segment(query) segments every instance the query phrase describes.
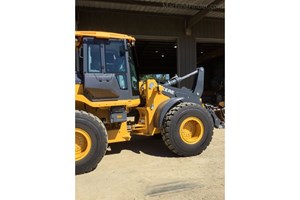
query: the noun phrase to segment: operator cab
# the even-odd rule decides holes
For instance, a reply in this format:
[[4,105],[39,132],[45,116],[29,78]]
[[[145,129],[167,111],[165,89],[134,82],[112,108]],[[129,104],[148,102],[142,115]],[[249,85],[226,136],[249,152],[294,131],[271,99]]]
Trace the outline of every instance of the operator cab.
[[83,91],[85,96],[92,101],[115,100],[126,100],[139,98],[138,83],[137,77],[131,51],[133,44],[133,42],[125,38],[99,38],[88,35],[81,35],[76,37],[76,84],[83,84]]

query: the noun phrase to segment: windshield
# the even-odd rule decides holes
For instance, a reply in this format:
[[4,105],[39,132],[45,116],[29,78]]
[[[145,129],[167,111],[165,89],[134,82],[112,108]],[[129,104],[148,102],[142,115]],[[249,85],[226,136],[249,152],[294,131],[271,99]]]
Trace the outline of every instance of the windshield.
[[109,40],[105,45],[105,58],[106,72],[109,73],[125,73],[126,71],[125,58],[125,54],[124,41],[120,40]]
[[128,44],[128,52],[129,54],[128,59],[130,71],[130,74],[132,86],[132,92],[133,96],[139,95],[138,84],[137,73],[136,75],[135,64],[133,58],[133,53],[135,49],[134,49],[135,47],[129,43]]

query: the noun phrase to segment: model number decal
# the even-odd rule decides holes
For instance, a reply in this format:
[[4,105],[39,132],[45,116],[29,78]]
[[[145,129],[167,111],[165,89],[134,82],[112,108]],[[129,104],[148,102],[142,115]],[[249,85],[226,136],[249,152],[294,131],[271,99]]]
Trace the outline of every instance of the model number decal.
[[170,94],[174,95],[175,91],[168,88],[164,88],[164,90],[163,88],[164,92],[170,93]]

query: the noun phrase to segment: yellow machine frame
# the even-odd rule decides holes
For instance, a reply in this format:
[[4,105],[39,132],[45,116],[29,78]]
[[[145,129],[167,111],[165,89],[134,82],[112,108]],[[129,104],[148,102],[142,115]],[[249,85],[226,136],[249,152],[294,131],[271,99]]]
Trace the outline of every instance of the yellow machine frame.
[[139,111],[140,118],[138,123],[133,125],[127,125],[127,121],[121,123],[119,128],[114,127],[109,124],[106,125],[107,130],[108,134],[108,143],[113,143],[125,141],[129,141],[131,137],[131,134],[150,136],[160,132],[154,125],[153,120],[155,112],[159,105],[170,98],[161,93],[163,86],[157,84],[156,80],[150,79],[145,82],[140,82],[140,91],[142,95],[147,101],[146,105],[142,107],[137,107],[140,103],[140,99],[130,100],[107,101],[97,102],[92,102],[86,98],[83,94],[83,86],[80,84],[76,84],[75,89],[75,93],[76,109],[85,110],[91,113],[100,118],[105,118],[108,122],[109,118],[109,108],[113,106],[126,106],[128,112],[131,108],[135,108]]

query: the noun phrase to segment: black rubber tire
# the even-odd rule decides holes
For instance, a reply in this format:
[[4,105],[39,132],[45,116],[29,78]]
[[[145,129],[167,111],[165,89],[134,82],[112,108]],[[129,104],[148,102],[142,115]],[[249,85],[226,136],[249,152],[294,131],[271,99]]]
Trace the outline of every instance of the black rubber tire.
[[[171,151],[180,156],[192,156],[200,154],[204,150],[205,150],[210,143],[212,139],[213,133],[213,124],[210,116],[208,112],[204,108],[197,104],[193,103],[189,103],[185,102],[186,103],[181,103],[169,110],[165,116],[163,123],[162,137],[166,145]],[[195,117],[199,119],[203,123],[204,129],[203,136],[199,141],[194,144],[190,144],[185,142],[180,136],[179,132],[181,123],[189,117]]]
[[78,128],[82,129],[89,134],[89,135],[91,139],[91,148],[88,154],[83,158],[81,160],[75,161],[75,167],[76,175],[78,174],[82,174],[94,170],[105,154],[107,149],[108,142],[108,138],[106,129],[104,125],[101,120],[97,117],[91,114],[84,111],[80,111],[76,110],[75,113],[75,124],[76,128]]

